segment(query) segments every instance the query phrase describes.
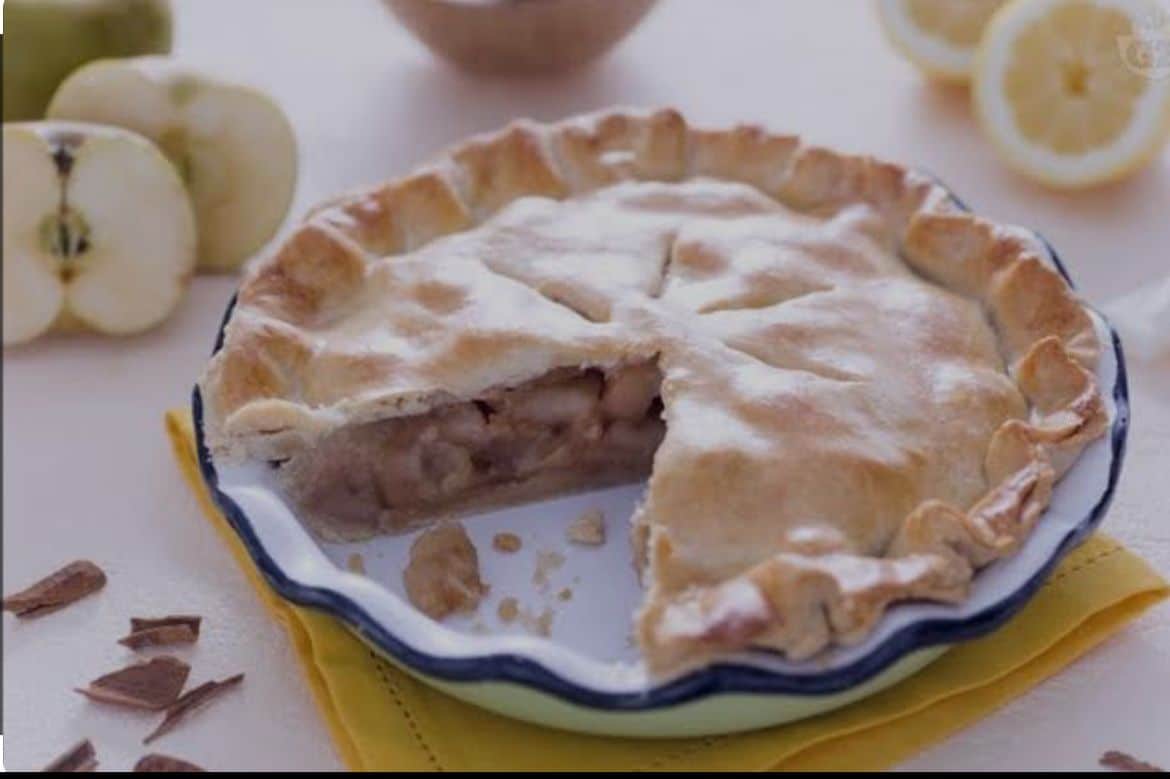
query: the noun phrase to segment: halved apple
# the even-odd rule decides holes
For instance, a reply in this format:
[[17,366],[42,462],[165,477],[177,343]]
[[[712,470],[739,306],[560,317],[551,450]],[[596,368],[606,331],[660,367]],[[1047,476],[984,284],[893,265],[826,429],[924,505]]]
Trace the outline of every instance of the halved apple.
[[23,343],[53,328],[66,329],[81,326],[111,334],[128,334],[148,329],[165,319],[177,305],[195,264],[195,220],[189,197],[172,166],[149,140],[125,130],[79,123],[41,122],[3,124],[3,344]]
[[49,118],[97,122],[131,129],[153,140],[173,162],[188,187],[195,208],[199,234],[198,265],[202,270],[227,271],[238,268],[274,235],[288,211],[295,188],[297,169],[297,149],[294,133],[283,111],[268,95],[249,87],[228,83],[184,67],[166,57],[144,57],[131,59],[98,61],[82,67],[65,80],[53,98],[48,111]]

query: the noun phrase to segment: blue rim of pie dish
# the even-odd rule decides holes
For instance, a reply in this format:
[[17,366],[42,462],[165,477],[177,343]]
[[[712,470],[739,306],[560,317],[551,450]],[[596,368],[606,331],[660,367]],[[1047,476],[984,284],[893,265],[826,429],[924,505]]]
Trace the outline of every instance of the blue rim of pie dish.
[[[894,632],[870,652],[845,666],[813,674],[790,674],[737,663],[717,663],[638,692],[603,692],[554,673],[535,659],[508,652],[458,658],[436,656],[409,646],[348,597],[336,591],[306,585],[289,576],[267,552],[242,508],[219,488],[219,477],[204,440],[202,395],[197,385],[192,392],[192,409],[199,466],[210,493],[270,586],[287,601],[325,611],[339,618],[388,655],[416,672],[448,682],[493,682],[514,683],[592,709],[618,712],[651,711],[722,694],[773,694],[820,696],[847,691],[873,678],[910,653],[933,646],[954,644],[986,635],[1007,622],[1033,597],[1060,561],[1098,526],[1112,502],[1124,459],[1130,415],[1126,365],[1119,336],[1106,318],[1086,303],[1102,320],[1109,332],[1118,368],[1112,394],[1116,410],[1111,429],[1111,460],[1107,488],[1089,513],[1065,535],[1053,554],[1022,586],[978,613],[962,618],[925,618]],[[1047,249],[1053,264],[1071,286],[1076,287],[1059,256],[1044,237],[1032,231]],[[233,295],[223,316],[212,353],[222,349],[226,328],[237,301]],[[953,201],[966,211],[966,205],[952,194]]]

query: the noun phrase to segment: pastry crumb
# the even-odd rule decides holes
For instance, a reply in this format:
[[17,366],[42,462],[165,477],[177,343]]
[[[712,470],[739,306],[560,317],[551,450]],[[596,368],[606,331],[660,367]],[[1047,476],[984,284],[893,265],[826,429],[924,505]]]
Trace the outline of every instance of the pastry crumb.
[[1163,772],[1166,770],[1157,766],[1138,759],[1126,753],[1116,750],[1109,750],[1098,759],[1101,766],[1121,771],[1136,772]]
[[568,527],[566,531],[566,537],[572,543],[590,546],[599,546],[604,544],[606,539],[604,514],[599,508],[590,508],[580,514]]
[[539,614],[534,614],[527,608],[521,607],[516,597],[509,596],[502,599],[497,608],[497,615],[501,622],[509,624],[519,621],[520,625],[529,632],[540,636],[547,637],[551,635],[551,627],[555,615],[552,609],[548,607],[544,608]]
[[426,530],[416,538],[411,547],[409,563],[403,573],[403,580],[409,601],[418,609],[437,621],[455,612],[473,612],[488,589],[481,579],[477,552],[461,523],[454,521],[444,521]]
[[557,593],[558,599],[562,601],[567,601],[571,599],[573,595],[573,591],[570,587],[566,587],[562,589]]
[[537,617],[536,624],[536,631],[540,636],[551,636],[551,627],[554,615],[551,609],[547,608]]
[[510,623],[515,621],[519,615],[519,606],[516,597],[505,597],[499,604],[497,610],[497,615],[502,622],[506,623]]
[[363,556],[359,553],[353,553],[348,556],[346,563],[346,568],[351,572],[363,575],[366,574],[365,562]]
[[536,562],[536,566],[532,580],[535,585],[542,591],[546,589],[549,582],[549,574],[558,569],[564,564],[566,558],[558,552],[546,550],[538,553]]
[[546,607],[538,615],[534,616],[528,613],[524,613],[522,621],[523,625],[531,632],[542,637],[549,637],[551,634],[551,626],[554,618],[554,614],[551,608]]
[[502,553],[509,554],[519,551],[522,547],[522,539],[517,535],[510,532],[502,532],[494,535],[492,541],[492,545],[495,550]]

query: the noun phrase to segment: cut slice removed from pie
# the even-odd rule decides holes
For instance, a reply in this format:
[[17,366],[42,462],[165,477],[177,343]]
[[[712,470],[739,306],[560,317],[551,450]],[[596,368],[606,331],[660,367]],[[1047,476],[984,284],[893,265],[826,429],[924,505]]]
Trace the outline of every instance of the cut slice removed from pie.
[[202,377],[207,441],[219,461],[272,461],[288,499],[318,536],[339,540],[402,532],[450,516],[624,482],[649,479],[630,534],[647,596],[635,619],[637,640],[652,674],[671,675],[746,649],[770,649],[797,659],[866,637],[891,603],[909,599],[960,602],[979,568],[1016,550],[1047,508],[1053,485],[1110,420],[1093,373],[1100,347],[1092,319],[1031,234],[965,213],[935,182],[896,165],[836,152],[747,125],[721,131],[691,128],[674,110],[605,112],[549,125],[519,122],[498,133],[470,139],[405,179],[335,199],[316,210],[244,280],[221,348]]
[[489,389],[471,402],[451,402],[421,414],[373,421],[341,428],[324,436],[316,445],[290,457],[279,470],[288,494],[323,533],[345,537],[380,532],[400,532],[440,516],[464,513],[576,491],[646,479],[664,431],[658,398],[660,379],[652,362],[599,368],[561,368],[521,385]]

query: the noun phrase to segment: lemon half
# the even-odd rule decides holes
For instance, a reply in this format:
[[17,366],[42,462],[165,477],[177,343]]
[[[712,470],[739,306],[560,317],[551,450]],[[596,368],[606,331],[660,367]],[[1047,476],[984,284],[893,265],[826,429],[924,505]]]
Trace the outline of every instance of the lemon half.
[[903,55],[930,76],[949,81],[966,81],[973,66],[975,54],[985,28],[995,13],[1006,0],[879,0],[879,14],[888,38]]
[[986,32],[976,57],[972,100],[985,131],[1006,161],[1025,175],[1057,188],[1084,187],[1121,178],[1151,160],[1170,138],[1170,75],[1149,58],[1165,51],[1159,41],[1170,43],[1170,26],[1163,26],[1167,18],[1155,0],[1015,0],[997,13]]

